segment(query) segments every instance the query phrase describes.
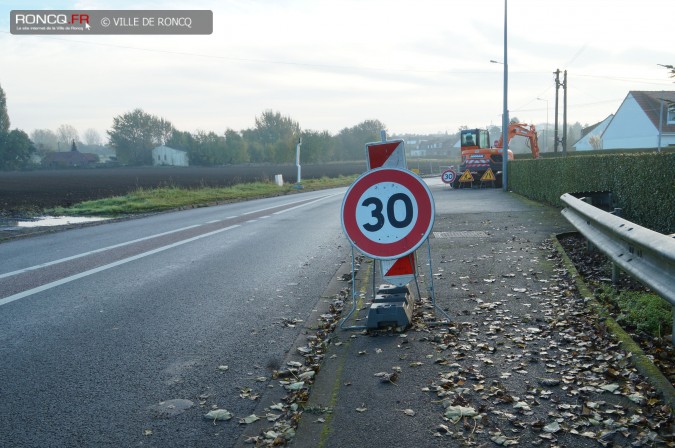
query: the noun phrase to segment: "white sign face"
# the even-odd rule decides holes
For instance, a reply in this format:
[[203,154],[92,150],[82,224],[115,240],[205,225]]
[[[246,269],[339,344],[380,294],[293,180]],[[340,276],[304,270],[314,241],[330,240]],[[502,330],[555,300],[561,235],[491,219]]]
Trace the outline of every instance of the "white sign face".
[[456,178],[456,173],[452,170],[447,170],[442,173],[442,181],[449,184],[454,182]]
[[351,244],[368,256],[375,259],[393,259],[402,257],[416,250],[428,236],[433,226],[435,207],[432,195],[424,181],[410,171],[390,168],[379,168],[368,172],[357,179],[348,190],[343,200],[342,211],[342,227]]
[[356,218],[357,225],[363,234],[372,241],[385,244],[397,242],[408,235],[417,220],[418,210],[417,203],[412,193],[403,185],[387,181],[374,185],[366,190],[357,201]]

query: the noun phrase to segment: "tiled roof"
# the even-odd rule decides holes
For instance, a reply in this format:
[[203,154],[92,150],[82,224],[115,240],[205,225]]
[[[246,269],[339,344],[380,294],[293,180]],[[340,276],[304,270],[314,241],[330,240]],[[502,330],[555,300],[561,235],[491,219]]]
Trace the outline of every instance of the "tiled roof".
[[79,165],[84,165],[96,163],[98,160],[98,155],[86,153],[81,153],[77,151],[69,151],[67,152],[53,152],[46,154],[42,161],[43,164],[50,164]]
[[661,99],[665,100],[663,110],[663,123],[662,132],[675,132],[675,124],[667,124],[666,120],[669,101],[675,104],[675,91],[631,91],[629,92],[644,111],[647,116],[658,130],[659,126],[659,122],[661,103]]

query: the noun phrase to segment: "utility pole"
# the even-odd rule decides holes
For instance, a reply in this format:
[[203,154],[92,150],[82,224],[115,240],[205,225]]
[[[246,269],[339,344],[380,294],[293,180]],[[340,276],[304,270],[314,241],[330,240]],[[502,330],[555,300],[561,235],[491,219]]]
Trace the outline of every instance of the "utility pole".
[[559,80],[560,70],[558,69],[554,72],[555,76],[555,85],[556,89],[555,98],[555,107],[554,130],[554,152],[557,153],[558,151],[558,120],[559,98],[559,90],[560,84]]
[[564,77],[563,81],[562,86],[564,90],[563,111],[563,133],[562,146],[563,146],[562,150],[564,155],[567,155],[567,128],[568,130],[567,121],[567,91],[568,93],[567,84],[567,69],[564,72]]

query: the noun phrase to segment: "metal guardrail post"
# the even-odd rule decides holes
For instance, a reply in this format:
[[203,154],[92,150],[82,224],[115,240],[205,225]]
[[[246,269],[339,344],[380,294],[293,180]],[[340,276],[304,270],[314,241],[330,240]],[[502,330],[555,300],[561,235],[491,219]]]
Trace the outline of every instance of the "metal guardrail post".
[[569,194],[565,194],[559,199],[568,206],[562,212],[563,216],[596,248],[602,252],[614,263],[613,272],[619,268],[647,286],[671,304],[673,311],[673,329],[671,339],[675,346],[675,238],[655,232],[597,208]]

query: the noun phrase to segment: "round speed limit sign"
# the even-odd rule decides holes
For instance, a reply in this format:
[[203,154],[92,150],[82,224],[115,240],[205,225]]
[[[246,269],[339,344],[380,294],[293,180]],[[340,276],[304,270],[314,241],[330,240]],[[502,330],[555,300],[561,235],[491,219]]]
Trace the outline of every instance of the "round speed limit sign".
[[343,200],[341,214],[343,231],[353,246],[366,255],[375,259],[393,259],[402,257],[416,250],[429,236],[434,222],[435,206],[431,192],[423,180],[410,171],[392,168],[379,168],[367,172],[361,176],[350,186]]
[[455,171],[451,169],[448,169],[443,172],[441,176],[442,177],[442,181],[447,184],[452,184],[455,180],[457,177],[457,175]]

